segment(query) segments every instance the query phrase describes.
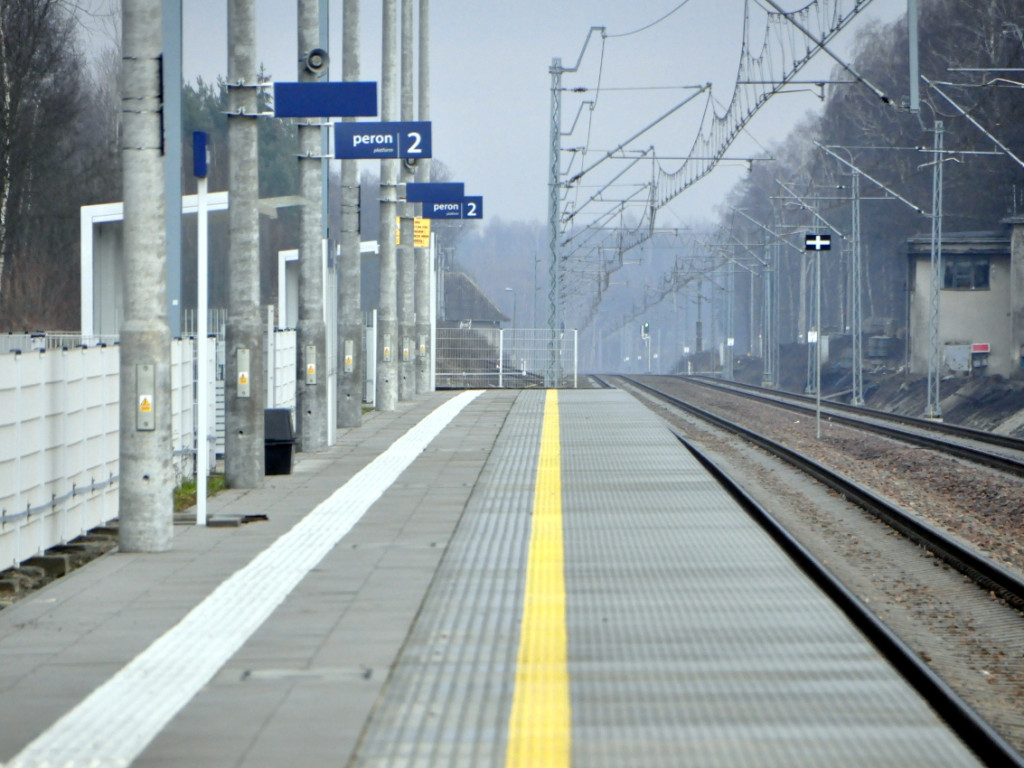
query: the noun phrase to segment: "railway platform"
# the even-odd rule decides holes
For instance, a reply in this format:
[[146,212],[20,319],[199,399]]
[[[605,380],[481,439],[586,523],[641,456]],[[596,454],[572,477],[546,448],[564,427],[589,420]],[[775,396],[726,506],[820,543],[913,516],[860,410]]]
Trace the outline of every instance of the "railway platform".
[[971,766],[979,763],[929,707],[646,408],[619,390],[434,393],[368,418],[360,429],[340,430],[337,445],[320,453],[299,455],[291,475],[270,477],[260,490],[223,492],[208,503],[211,518],[248,521],[237,527],[177,526],[173,551],[159,555],[112,553],[0,612],[0,766],[57,766],[474,766]]

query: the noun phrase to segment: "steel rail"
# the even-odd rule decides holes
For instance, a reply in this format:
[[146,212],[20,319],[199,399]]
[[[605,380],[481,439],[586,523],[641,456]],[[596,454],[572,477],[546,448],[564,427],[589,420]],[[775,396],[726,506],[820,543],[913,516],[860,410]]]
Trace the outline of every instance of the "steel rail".
[[630,384],[718,427],[732,433],[780,458],[823,483],[847,500],[873,514],[912,541],[930,551],[952,567],[969,577],[986,590],[991,590],[1018,609],[1024,608],[1024,580],[996,563],[970,549],[941,531],[850,479],[771,439],[728,420],[692,405],[633,378],[619,376]]
[[[1024,440],[956,425],[829,401],[823,410],[832,421],[879,434],[886,437],[941,452],[1014,475],[1024,477],[1024,461],[966,445],[951,443],[936,436],[930,436],[864,420],[868,418],[918,430],[1024,453]],[[685,380],[705,387],[728,392],[743,397],[761,400],[790,410],[804,412],[814,410],[814,399],[804,395],[765,389],[752,385],[735,382],[724,382],[699,376],[686,376]]]
[[689,441],[673,430],[676,437],[734,498],[737,502],[836,605],[908,682],[923,696],[939,715],[985,764],[991,766],[1024,766],[1024,759],[939,676],[853,593],[783,527],[764,507],[759,504],[735,481]]

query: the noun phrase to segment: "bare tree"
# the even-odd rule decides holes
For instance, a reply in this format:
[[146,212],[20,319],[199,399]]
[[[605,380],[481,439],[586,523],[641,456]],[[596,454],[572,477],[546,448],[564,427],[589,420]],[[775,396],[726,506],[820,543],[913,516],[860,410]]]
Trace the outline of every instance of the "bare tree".
[[0,5],[0,322],[7,326],[32,324],[37,327],[72,324],[76,315],[77,290],[57,289],[77,273],[77,209],[82,204],[115,197],[119,176],[116,164],[116,122],[111,116],[120,106],[104,97],[117,83],[103,84],[110,77],[97,68],[96,82],[89,81],[89,71],[77,39],[83,12],[70,0],[4,0]]

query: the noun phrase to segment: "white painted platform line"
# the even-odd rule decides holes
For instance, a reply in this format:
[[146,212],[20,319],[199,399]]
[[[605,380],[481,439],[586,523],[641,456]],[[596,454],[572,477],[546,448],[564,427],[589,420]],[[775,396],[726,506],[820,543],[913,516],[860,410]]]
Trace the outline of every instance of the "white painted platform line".
[[482,392],[464,392],[437,408],[252,561],[229,578],[176,625],[7,763],[7,768],[38,768],[42,766],[113,768],[130,765],[160,731],[220,669],[308,573],[340,541],[371,506],[460,411]]

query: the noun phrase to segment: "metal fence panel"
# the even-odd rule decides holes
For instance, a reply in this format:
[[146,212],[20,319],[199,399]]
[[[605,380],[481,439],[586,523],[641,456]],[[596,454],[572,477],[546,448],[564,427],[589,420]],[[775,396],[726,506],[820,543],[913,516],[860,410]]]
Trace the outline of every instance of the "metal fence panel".
[[[0,569],[7,568],[118,516],[117,482],[119,455],[119,347],[111,346],[56,348],[45,342],[38,348],[50,350],[0,355]],[[177,480],[190,477],[194,468],[195,444],[194,385],[195,356],[192,340],[174,340],[171,346],[172,406],[172,462]],[[61,347],[67,347],[68,335],[61,335]]]
[[6,568],[117,516],[119,353],[117,347],[9,354],[0,358],[0,568]]
[[561,388],[575,388],[577,381],[576,331],[552,332],[547,329],[517,329],[507,330],[489,327],[437,328],[436,367],[437,388],[541,388],[549,385]]

